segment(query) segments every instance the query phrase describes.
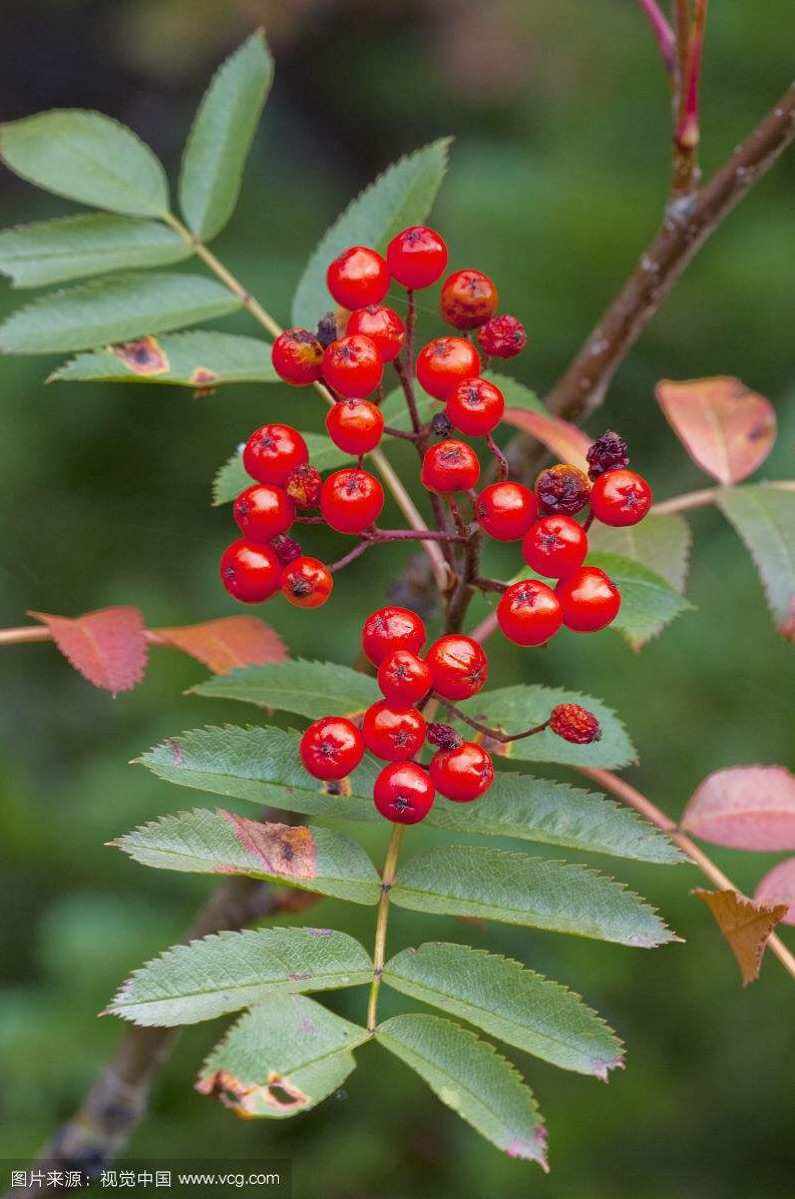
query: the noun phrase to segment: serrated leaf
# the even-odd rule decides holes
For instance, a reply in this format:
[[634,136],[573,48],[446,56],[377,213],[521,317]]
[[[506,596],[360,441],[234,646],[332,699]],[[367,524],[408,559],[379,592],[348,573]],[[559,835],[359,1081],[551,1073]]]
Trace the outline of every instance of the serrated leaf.
[[106,1011],[142,1026],[171,1026],[191,1024],[257,1004],[273,996],[325,990],[361,984],[371,981],[373,966],[368,954],[352,936],[334,930],[305,928],[272,928],[222,933],[171,948],[134,972],[118,991]]
[[208,330],[169,334],[158,338],[150,335],[93,352],[82,353],[52,373],[47,381],[151,383],[182,386],[197,390],[226,384],[251,382],[272,383],[278,380],[270,359],[270,344],[257,338]]
[[380,893],[378,876],[370,860],[358,844],[347,837],[319,827],[310,828],[250,820],[230,812],[193,809],[146,824],[112,842],[137,861],[149,866],[186,872],[245,876],[273,881],[367,905],[377,903]]
[[678,513],[658,515],[652,509],[647,518],[635,525],[622,528],[607,526],[595,521],[588,533],[591,552],[612,554],[633,560],[662,577],[677,592],[684,593],[688,570],[692,535],[687,521]]
[[517,380],[509,376],[491,370],[484,373],[484,377],[491,381],[504,393],[506,408],[516,410],[546,413],[546,409],[536,393]]
[[666,419],[695,463],[724,485],[740,482],[757,469],[769,454],[775,441],[777,428],[775,410],[769,400],[751,391],[738,378],[720,376],[679,382],[664,379],[657,385],[656,394]]
[[[386,425],[405,431],[412,431],[411,419],[403,389],[399,387],[389,393],[381,406]],[[418,415],[421,422],[426,423],[439,409],[439,403],[424,393],[420,393],[415,396],[415,401]],[[384,449],[384,442],[380,447]]]
[[[233,501],[242,490],[252,483],[244,468],[239,448],[216,473],[213,483],[213,505],[217,506]],[[307,445],[310,462],[321,472],[337,468],[351,461],[350,456],[334,445],[329,438],[321,434],[302,432],[302,436]]]
[[368,1031],[336,1015],[303,995],[272,998],[267,1004],[253,1008],[236,1023],[205,1061],[196,1085],[200,1093],[215,1096],[238,1115],[247,1118],[261,1117],[284,1118],[309,1109],[339,1088],[356,1065],[351,1051],[371,1036]]
[[363,673],[334,663],[295,659],[287,662],[237,670],[230,675],[212,678],[192,689],[192,693],[211,698],[240,700],[270,709],[290,712],[312,719],[334,714],[347,715],[365,710],[381,696],[376,681]]
[[288,656],[284,643],[275,631],[256,617],[232,616],[189,626],[158,628],[156,634],[159,640],[193,657],[218,674],[224,674],[240,667],[285,661]]
[[621,608],[610,628],[621,634],[633,649],[638,650],[682,612],[693,609],[693,605],[677,591],[659,574],[638,562],[620,555],[602,552],[589,554],[587,563],[603,570],[617,585],[621,594]]
[[348,206],[327,232],[312,255],[296,291],[292,311],[292,324],[312,328],[331,305],[326,286],[326,272],[329,262],[350,245],[363,244],[382,250],[396,233],[408,226],[422,222],[428,215],[441,185],[446,168],[450,139],[445,137],[402,158],[388,168],[354,200]]
[[515,1068],[490,1045],[453,1022],[436,1016],[411,1013],[394,1017],[376,1028],[376,1039],[424,1078],[442,1102],[455,1111],[487,1139],[511,1157],[535,1161],[546,1171],[546,1131],[532,1092],[522,1080]]
[[795,925],[795,858],[788,858],[777,865],[764,876],[758,885],[754,897],[755,901],[768,906],[787,905],[787,911],[781,915],[781,922],[790,925]]
[[697,887],[693,892],[710,910],[721,932],[731,949],[740,969],[743,986],[747,986],[759,977],[764,952],[774,927],[787,914],[788,904],[767,904],[750,900],[731,889],[713,892]]
[[462,945],[434,941],[399,953],[384,966],[383,981],[403,993],[437,1007],[474,1025],[498,1039],[560,1067],[607,1080],[609,1070],[623,1065],[622,1043],[606,1023],[572,991],[513,960]]
[[262,29],[253,34],[223,63],[214,76],[202,100],[190,133],[184,155],[180,183],[180,203],[189,227],[203,240],[211,240],[223,227],[236,207],[245,163],[273,78],[273,63]]
[[32,611],[28,614],[48,627],[57,647],[75,669],[96,687],[109,691],[114,695],[133,689],[143,677],[147,662],[147,644],[142,614],[137,608],[130,606],[118,606],[95,611],[72,619]]
[[449,845],[428,850],[401,864],[390,895],[393,903],[418,911],[475,917],[534,927],[645,948],[656,947],[675,938],[652,908],[616,881],[583,865],[555,862],[487,847]]
[[553,454],[558,461],[570,464],[585,472],[589,469],[585,455],[592,441],[581,429],[571,423],[548,413],[542,406],[538,409],[507,407],[503,416],[504,422],[526,433],[540,442]]
[[761,578],[769,606],[779,632],[791,640],[795,640],[795,491],[765,483],[718,490],[715,501],[742,539],[751,554]]
[[164,216],[169,210],[168,186],[164,170],[150,148],[127,127],[100,113],[86,110],[66,109],[45,112],[0,126],[0,152],[7,166],[20,177],[58,195],[111,211],[134,216]]
[[8,354],[41,353],[87,349],[172,329],[228,314],[241,307],[241,301],[215,280],[196,275],[173,273],[144,273],[112,276],[46,295],[12,314],[0,327],[0,352]]
[[700,784],[689,801],[681,819],[681,828],[700,838],[722,846],[760,852],[795,850],[795,776],[783,766],[752,765],[727,768],[711,773]]

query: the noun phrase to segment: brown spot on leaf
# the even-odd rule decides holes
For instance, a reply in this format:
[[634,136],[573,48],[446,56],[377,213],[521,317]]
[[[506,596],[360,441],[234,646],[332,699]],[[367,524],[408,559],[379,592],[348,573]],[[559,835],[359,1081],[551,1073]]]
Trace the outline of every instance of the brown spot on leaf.
[[732,890],[713,892],[698,887],[692,893],[708,906],[725,939],[728,943],[739,965],[744,987],[758,978],[765,948],[775,925],[787,914],[788,904],[767,904],[753,901]]
[[223,812],[224,817],[232,824],[236,838],[249,855],[259,864],[265,873],[295,879],[313,879],[317,874],[315,841],[311,832],[306,826],[293,826],[277,823],[264,823],[244,818],[229,812]]
[[241,1118],[250,1119],[262,1114],[268,1109],[284,1111],[301,1109],[310,1103],[310,1098],[287,1078],[271,1071],[265,1084],[246,1084],[227,1071],[220,1070],[209,1076],[199,1079],[195,1088],[199,1093],[214,1097]]
[[196,367],[189,377],[190,382],[201,388],[210,387],[216,383],[220,377],[218,373],[208,368],[200,367]]
[[168,359],[161,345],[153,336],[150,335],[139,339],[110,346],[109,351],[121,360],[133,373],[143,376],[153,376],[167,373],[170,368]]
[[168,738],[165,742],[171,752],[173,764],[177,766],[181,765],[183,761],[183,752],[180,744],[175,738]]
[[342,797],[347,798],[351,796],[352,792],[352,788],[349,778],[346,777],[340,780],[333,780],[324,782],[321,787],[321,793],[329,797]]

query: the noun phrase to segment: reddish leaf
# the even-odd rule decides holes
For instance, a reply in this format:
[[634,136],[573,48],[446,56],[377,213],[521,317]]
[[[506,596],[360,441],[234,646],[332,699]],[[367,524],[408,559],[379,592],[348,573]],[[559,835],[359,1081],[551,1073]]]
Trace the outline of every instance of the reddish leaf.
[[503,417],[505,422],[533,436],[555,455],[558,460],[575,466],[587,473],[588,465],[585,456],[592,440],[575,425],[554,416],[518,408],[506,408]]
[[159,639],[197,659],[217,674],[226,674],[238,667],[283,662],[288,658],[286,647],[276,632],[256,617],[242,615],[218,619],[190,626],[157,629],[156,634]]
[[725,485],[739,482],[754,472],[767,457],[775,442],[777,427],[775,411],[769,400],[751,391],[739,379],[721,376],[680,382],[663,380],[657,385],[656,394],[667,420],[697,465]]
[[147,640],[142,614],[136,607],[123,606],[103,609],[72,619],[30,611],[30,616],[42,622],[48,627],[59,650],[78,671],[95,686],[110,691],[113,695],[133,689],[143,677],[147,661]]
[[739,965],[744,987],[756,980],[759,975],[764,951],[773,929],[787,911],[787,904],[769,905],[752,901],[732,890],[712,892],[700,888],[692,893],[708,906]]
[[756,901],[770,905],[777,904],[788,905],[788,909],[782,918],[782,922],[791,925],[795,925],[795,858],[790,858],[781,862],[765,875],[758,886],[755,895]]
[[708,776],[697,789],[686,808],[681,822],[682,828],[703,839],[724,846],[755,851],[795,850],[795,776],[781,766],[746,766],[720,770]]

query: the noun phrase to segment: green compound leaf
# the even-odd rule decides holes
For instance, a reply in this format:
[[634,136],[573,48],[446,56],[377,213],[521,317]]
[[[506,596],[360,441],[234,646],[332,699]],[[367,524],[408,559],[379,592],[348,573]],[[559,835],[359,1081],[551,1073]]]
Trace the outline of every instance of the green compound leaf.
[[295,659],[287,662],[239,669],[228,675],[218,675],[192,689],[191,693],[210,698],[236,699],[270,709],[290,712],[312,719],[334,714],[347,715],[365,710],[379,699],[380,693],[375,679],[347,667],[332,663]]
[[355,1067],[352,1050],[371,1037],[368,1031],[330,1012],[314,1001],[299,995],[276,997],[246,1013],[208,1056],[195,1087],[201,1093],[218,1097],[223,1104],[243,1117],[286,1118],[311,1108],[339,1088]]
[[164,170],[150,149],[129,128],[102,114],[85,110],[65,109],[46,112],[0,126],[0,153],[7,166],[20,177],[52,193],[97,207],[128,215],[163,217],[169,210],[168,186]]
[[394,903],[417,911],[484,918],[645,948],[656,947],[675,938],[653,909],[619,883],[584,866],[550,861],[488,847],[451,845],[427,850],[401,865],[390,896]]
[[394,163],[354,200],[348,206],[327,232],[312,255],[297,289],[293,304],[292,319],[294,325],[312,328],[332,304],[326,288],[326,272],[329,262],[352,244],[366,244],[382,251],[394,235],[405,227],[422,222],[428,215],[441,185],[446,169],[451,138],[443,138],[422,148]]
[[173,273],[145,273],[112,276],[46,295],[12,314],[0,327],[0,352],[8,354],[46,353],[87,349],[166,331],[228,314],[241,307],[241,301],[216,281],[196,275]]
[[347,837],[319,827],[311,829],[246,819],[230,812],[195,809],[146,824],[112,842],[135,860],[145,865],[185,872],[245,876],[273,881],[367,905],[377,903],[380,893],[379,878],[371,862],[359,845]]
[[511,1157],[535,1161],[546,1171],[546,1131],[532,1092],[522,1080],[516,1069],[489,1044],[478,1039],[475,1034],[450,1021],[436,1016],[412,1013],[388,1019],[376,1029],[376,1039],[424,1078],[442,1102],[455,1111],[482,1135]]
[[545,413],[546,409],[535,393],[525,385],[511,377],[492,371],[487,371],[484,376],[498,387],[504,393],[506,407]]
[[623,528],[613,528],[595,521],[588,532],[591,552],[616,555],[632,560],[661,576],[676,592],[684,593],[686,583],[692,537],[688,522],[679,514],[655,515],[653,508],[648,517],[636,525]]
[[300,928],[272,928],[237,932],[225,932],[171,948],[133,973],[118,991],[106,1011],[142,1026],[173,1026],[191,1024],[257,1004],[274,996],[332,989],[367,983],[372,979],[373,964],[362,946],[348,934],[326,929]]
[[596,1076],[606,1082],[610,1070],[623,1065],[622,1043],[606,1023],[573,992],[564,986],[524,967],[517,961],[459,944],[432,942],[399,953],[384,966],[383,981],[404,994],[440,1008],[476,1026],[500,1040],[562,1068]]
[[257,338],[206,330],[197,330],[158,337],[148,336],[102,350],[80,354],[52,373],[47,381],[81,381],[168,384],[196,389],[213,388],[223,384],[251,382],[271,383],[278,381],[270,360],[270,344]]
[[749,550],[759,573],[771,613],[779,633],[791,640],[795,640],[795,492],[772,484],[763,484],[719,489],[715,500]]
[[693,605],[669,585],[662,576],[637,561],[611,553],[593,553],[588,556],[588,564],[602,569],[618,585],[621,595],[621,609],[610,627],[621,634],[633,649],[638,650],[683,611],[693,610]]
[[188,225],[203,240],[210,240],[223,228],[236,207],[246,159],[272,82],[274,67],[262,30],[258,30],[218,68],[203,98],[190,133],[185,151],[180,182],[180,203]]
[[[242,465],[242,445],[216,473],[213,483],[213,506],[219,506],[228,502],[232,502],[243,489],[251,485],[252,481]],[[321,472],[337,468],[351,462],[350,456],[335,446],[327,436],[303,431],[301,435],[307,444],[311,464]]]

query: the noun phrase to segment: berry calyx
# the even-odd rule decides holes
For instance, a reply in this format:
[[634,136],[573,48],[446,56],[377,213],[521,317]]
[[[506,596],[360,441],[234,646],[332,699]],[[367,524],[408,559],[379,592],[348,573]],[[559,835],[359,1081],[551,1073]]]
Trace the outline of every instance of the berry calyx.
[[381,360],[386,363],[393,360],[403,347],[406,333],[405,326],[401,318],[392,308],[382,305],[370,305],[353,311],[347,323],[346,332],[351,335],[360,334],[368,337],[375,345]]
[[441,277],[447,265],[448,251],[443,238],[434,230],[426,226],[414,226],[403,230],[392,239],[387,247],[387,263],[390,275],[407,290],[415,290],[429,287]]
[[297,508],[303,510],[317,507],[319,503],[320,493],[322,485],[322,476],[316,468],[308,464],[304,464],[291,471],[284,485],[286,492]]
[[648,513],[652,503],[652,492],[646,480],[636,472],[626,469],[618,469],[608,471],[599,475],[593,485],[590,498],[592,514],[601,522],[612,527],[624,527],[633,525],[641,521]]
[[299,543],[292,538],[284,535],[278,535],[271,540],[271,547],[276,554],[280,563],[285,566],[292,562],[297,558],[301,556],[303,551]]
[[442,316],[447,323],[461,330],[473,329],[482,325],[492,317],[497,307],[499,298],[497,289],[492,279],[480,271],[473,269],[465,269],[452,273],[445,281],[440,292],[440,307]]
[[279,587],[283,568],[274,550],[270,546],[256,545],[241,538],[232,543],[224,552],[220,561],[220,577],[225,588],[235,599],[245,603],[260,603],[271,597]]
[[629,456],[627,443],[621,436],[613,431],[608,430],[593,442],[586,453],[589,469],[589,477],[593,481],[606,471],[625,468],[629,463]]
[[253,431],[243,451],[243,464],[246,471],[251,477],[261,483],[284,484],[294,469],[308,462],[308,450],[302,435],[292,427],[278,423],[269,423]]
[[521,539],[527,532],[537,515],[538,505],[535,494],[522,484],[509,481],[504,481],[489,485],[480,493],[475,504],[475,516],[482,529],[497,541],[513,541]]
[[471,802],[480,797],[494,782],[494,768],[491,756],[485,749],[473,742],[463,742],[459,747],[439,752],[432,758],[429,769],[431,780],[438,792],[456,802],[464,803]]
[[562,578],[578,569],[582,564],[588,552],[588,538],[584,528],[572,518],[563,513],[542,517],[530,529],[523,540],[522,551],[525,562],[536,572],[547,577]]
[[548,726],[551,731],[565,740],[575,744],[588,744],[601,739],[601,728],[598,720],[593,713],[579,705],[571,703],[559,704],[553,709],[549,719]]
[[311,724],[301,738],[299,750],[304,768],[314,777],[325,780],[339,780],[347,776],[359,765],[365,750],[364,740],[360,732],[351,721],[343,717],[330,716],[318,720]]
[[383,364],[374,342],[359,333],[335,340],[324,351],[322,370],[323,377],[328,386],[343,397],[364,399],[379,387],[383,377]]
[[421,469],[421,482],[428,490],[440,494],[469,490],[475,486],[480,474],[480,464],[477,456],[472,447],[461,441],[449,439],[430,446],[424,454]]
[[439,337],[429,342],[421,349],[416,362],[416,375],[421,386],[428,394],[437,399],[446,401],[453,391],[461,382],[479,375],[481,370],[480,356],[474,346],[467,339],[452,337]]
[[386,261],[378,252],[369,247],[356,245],[347,249],[329,264],[326,276],[328,290],[336,302],[346,309],[356,309],[364,306],[378,304],[385,296],[389,286],[389,273]]
[[582,510],[588,501],[590,488],[586,475],[574,465],[561,463],[541,471],[536,480],[535,493],[542,509],[546,514],[561,513],[573,515]]
[[388,761],[407,761],[413,758],[422,747],[425,738],[426,720],[416,708],[395,708],[385,701],[379,701],[368,709],[363,720],[362,732],[367,748],[376,756]]
[[281,592],[292,605],[302,608],[316,608],[326,603],[332,592],[334,585],[333,576],[325,565],[317,559],[309,556],[300,556],[282,570]]
[[556,590],[566,627],[576,632],[594,632],[603,629],[615,619],[621,606],[621,597],[617,587],[600,568],[585,566],[558,584]]
[[373,665],[380,666],[384,659],[397,650],[406,650],[418,655],[426,640],[426,630],[422,618],[409,609],[396,606],[386,606],[368,615],[362,627],[362,648],[365,655]]
[[334,444],[347,453],[359,456],[372,451],[380,442],[384,426],[384,418],[380,409],[368,400],[352,399],[337,401],[328,411],[325,424],[329,435]]
[[294,504],[284,489],[272,484],[254,484],[243,491],[236,499],[233,506],[233,517],[245,539],[256,544],[267,544],[275,537],[287,531],[291,526],[295,518]]
[[374,785],[374,804],[378,812],[393,823],[414,824],[424,819],[432,807],[435,797],[435,790],[426,770],[414,762],[397,762],[387,765],[379,774]]
[[459,384],[448,398],[445,411],[453,426],[461,432],[470,436],[486,436],[498,425],[502,418],[505,406],[504,396],[501,390],[489,381],[476,376]]
[[411,707],[426,695],[432,685],[431,671],[427,664],[412,652],[404,649],[398,649],[386,656],[379,666],[377,674],[378,684],[386,700],[396,706]]
[[349,468],[334,472],[324,481],[320,496],[320,511],[327,524],[338,532],[349,534],[358,534],[371,526],[381,513],[384,503],[384,493],[380,482],[370,473],[359,468]]
[[508,587],[502,596],[497,608],[497,618],[499,626],[507,639],[522,646],[537,646],[545,643],[558,632],[563,621],[561,603],[553,590],[545,583],[534,580],[522,580]]
[[488,679],[488,661],[482,646],[470,637],[460,634],[447,634],[434,642],[427,653],[426,660],[431,672],[434,690],[445,699],[458,700],[470,698],[482,689]]
[[441,749],[446,750],[457,748],[463,744],[463,740],[451,725],[440,723],[428,723],[426,730],[426,740]]
[[524,326],[515,316],[506,314],[494,316],[480,328],[477,337],[481,348],[487,357],[511,358],[519,354],[527,343],[527,336]]
[[275,340],[272,347],[271,358],[274,369],[281,379],[293,386],[304,386],[315,382],[320,378],[323,353],[323,347],[315,335],[302,327],[283,331]]

